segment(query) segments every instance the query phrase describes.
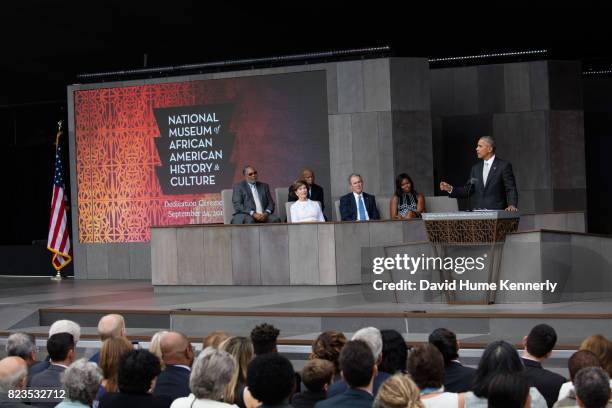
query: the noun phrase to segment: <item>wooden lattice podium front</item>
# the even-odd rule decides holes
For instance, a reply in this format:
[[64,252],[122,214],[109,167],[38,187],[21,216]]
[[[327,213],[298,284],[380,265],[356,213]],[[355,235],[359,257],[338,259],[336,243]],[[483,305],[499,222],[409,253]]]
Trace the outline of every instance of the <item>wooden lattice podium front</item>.
[[[422,214],[428,238],[432,245],[436,256],[444,256],[445,248],[451,246],[491,245],[492,258],[489,263],[488,278],[489,283],[497,281],[501,262],[503,244],[505,240],[506,234],[517,231],[520,217],[519,213],[503,211],[475,211],[471,212],[429,213]],[[495,291],[489,291],[481,303],[486,304],[495,302]],[[455,300],[455,294],[445,290],[445,295],[448,303],[460,303]],[[441,280],[452,279],[448,271],[440,271]]]

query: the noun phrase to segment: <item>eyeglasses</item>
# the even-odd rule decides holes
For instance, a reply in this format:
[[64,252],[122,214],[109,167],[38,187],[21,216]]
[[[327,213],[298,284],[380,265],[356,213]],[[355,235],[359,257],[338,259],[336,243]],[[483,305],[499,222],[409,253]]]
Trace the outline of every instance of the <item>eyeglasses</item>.
[[252,172],[246,174],[249,176],[257,175],[259,173],[256,171]]

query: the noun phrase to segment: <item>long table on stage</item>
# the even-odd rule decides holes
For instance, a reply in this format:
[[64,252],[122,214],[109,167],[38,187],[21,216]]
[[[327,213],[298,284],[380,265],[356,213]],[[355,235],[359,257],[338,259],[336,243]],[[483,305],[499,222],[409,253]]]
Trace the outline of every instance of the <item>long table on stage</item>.
[[229,285],[242,286],[281,285],[344,285],[361,284],[362,248],[367,247],[390,245],[427,240],[422,220],[384,220],[386,221],[279,224],[221,225],[194,225],[171,227],[156,227],[151,229],[152,285],[181,286],[195,285],[204,286]]

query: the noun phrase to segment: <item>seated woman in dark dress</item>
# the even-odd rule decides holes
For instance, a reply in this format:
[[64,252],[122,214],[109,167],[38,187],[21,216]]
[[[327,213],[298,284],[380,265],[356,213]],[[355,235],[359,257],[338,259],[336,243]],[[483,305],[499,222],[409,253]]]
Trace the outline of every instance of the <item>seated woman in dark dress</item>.
[[425,199],[423,195],[417,192],[410,176],[405,173],[401,173],[396,178],[395,185],[396,187],[395,192],[390,202],[390,214],[392,219],[401,219],[418,218],[425,209]]

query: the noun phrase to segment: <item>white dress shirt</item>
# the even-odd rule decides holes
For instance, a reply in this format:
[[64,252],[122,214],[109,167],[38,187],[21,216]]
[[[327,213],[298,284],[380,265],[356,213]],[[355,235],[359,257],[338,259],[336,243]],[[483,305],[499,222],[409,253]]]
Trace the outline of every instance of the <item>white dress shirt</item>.
[[491,169],[493,162],[495,158],[494,154],[490,159],[486,160],[484,160],[483,169],[483,184],[486,185],[487,179]]
[[254,200],[256,208],[255,212],[259,213],[263,213],[263,209],[259,195],[256,186],[256,184],[246,183],[250,186],[251,190]]
[[356,204],[357,214],[356,220],[359,220],[359,205],[360,197],[363,201],[363,205],[365,210],[365,220],[369,220],[369,215],[365,204],[365,200],[363,198],[363,193],[359,194],[353,192]]

